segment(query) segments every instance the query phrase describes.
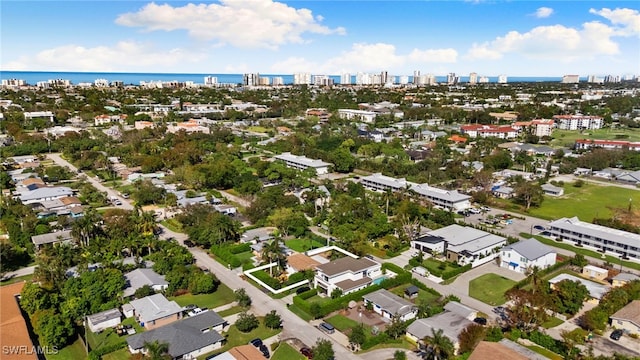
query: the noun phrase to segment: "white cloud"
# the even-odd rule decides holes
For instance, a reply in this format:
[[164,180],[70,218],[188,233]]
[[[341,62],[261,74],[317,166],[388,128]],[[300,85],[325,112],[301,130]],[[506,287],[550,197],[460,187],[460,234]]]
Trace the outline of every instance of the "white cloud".
[[276,63],[271,66],[271,71],[278,73],[309,72],[331,74],[339,74],[345,72],[367,72],[387,70],[391,72],[406,66],[418,68],[423,64],[446,63],[456,63],[458,52],[453,49],[428,49],[424,50],[414,49],[409,54],[398,54],[395,45],[384,43],[376,43],[372,44],[362,43],[355,43],[348,51],[344,51],[338,55],[322,61],[310,61],[301,57],[292,57]]
[[147,31],[155,31],[162,30],[167,31],[186,30],[192,37],[206,41],[219,41],[236,47],[249,48],[268,48],[275,49],[279,46],[292,43],[303,43],[307,42],[302,35],[308,33],[325,35],[334,34],[345,34],[345,29],[341,27],[332,29],[319,23],[324,19],[320,16],[314,16],[309,9],[296,9],[285,4],[268,0],[221,0],[219,4],[189,4],[179,7],[175,7],[167,4],[159,5],[152,2],[146,5],[137,12],[122,14],[116,20],[116,24],[133,27],[141,27]]
[[474,44],[471,49],[467,52],[466,57],[470,59],[497,59],[508,53],[516,53],[529,58],[542,59],[554,59],[565,62],[581,59],[592,58],[601,55],[614,55],[619,53],[619,45],[610,38],[614,35],[613,29],[598,22],[584,23],[581,30],[560,25],[536,27],[527,32],[523,33],[512,31],[503,36],[497,38],[492,41],[481,44]]
[[552,8],[546,7],[541,7],[537,9],[534,15],[538,18],[546,18],[552,15],[554,11]]
[[72,44],[44,50],[32,56],[24,56],[3,66],[7,70],[27,70],[66,71],[90,71],[107,72],[120,71],[124,72],[137,71],[147,71],[153,68],[165,68],[182,64],[196,63],[205,59],[206,55],[183,50],[178,48],[167,50],[159,50],[147,45],[130,41],[122,41],[112,46],[100,46],[89,48]]
[[640,36],[640,11],[632,9],[622,8],[617,8],[612,10],[604,7],[602,10],[590,9],[589,13],[601,16],[605,18],[615,25],[622,26],[615,32],[619,35],[624,36]]

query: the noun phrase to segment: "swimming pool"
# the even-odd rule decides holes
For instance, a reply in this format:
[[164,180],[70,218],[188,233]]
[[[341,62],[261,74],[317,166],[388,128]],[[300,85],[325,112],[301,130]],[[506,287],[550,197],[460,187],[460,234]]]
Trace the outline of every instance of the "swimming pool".
[[373,284],[380,285],[382,282],[383,281],[387,278],[386,276],[382,276],[382,277],[377,278],[372,281]]

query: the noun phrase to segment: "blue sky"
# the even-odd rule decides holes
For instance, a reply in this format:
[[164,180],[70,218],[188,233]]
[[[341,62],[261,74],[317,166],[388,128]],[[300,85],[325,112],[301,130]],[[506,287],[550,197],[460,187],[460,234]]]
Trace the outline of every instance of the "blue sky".
[[561,76],[565,74],[592,75],[640,75],[640,1],[462,1],[330,1],[227,0],[212,2],[153,2],[128,0],[112,1],[29,1],[3,0],[0,9],[0,70],[192,73],[234,73],[291,74],[297,72],[337,75],[343,73],[388,71],[391,75],[412,75],[414,70],[441,76],[452,71],[463,76],[475,72],[482,76]]

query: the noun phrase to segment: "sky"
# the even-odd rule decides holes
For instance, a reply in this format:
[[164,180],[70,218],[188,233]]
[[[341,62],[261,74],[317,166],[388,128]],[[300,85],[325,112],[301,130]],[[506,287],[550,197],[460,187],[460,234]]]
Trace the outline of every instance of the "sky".
[[391,75],[413,75],[414,71],[440,76],[453,72],[464,77],[474,71],[480,76],[561,76],[566,74],[589,75],[640,75],[640,1],[617,1],[453,0],[445,1],[325,0],[303,1],[249,0],[226,0],[202,2],[153,2],[134,0],[33,1],[29,0],[3,0],[0,4],[0,71],[152,72],[157,73],[230,73],[291,74],[299,72],[328,75],[387,72]]

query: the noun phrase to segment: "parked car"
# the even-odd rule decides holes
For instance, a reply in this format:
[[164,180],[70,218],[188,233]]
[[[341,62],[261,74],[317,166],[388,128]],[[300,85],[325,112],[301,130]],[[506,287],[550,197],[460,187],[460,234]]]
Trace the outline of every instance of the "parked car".
[[474,208],[470,208],[468,211],[473,214],[480,214],[482,211],[480,209]]
[[324,322],[317,327],[321,330],[329,334],[331,334],[335,332],[335,328],[331,324]]
[[195,243],[194,243],[190,240],[185,240],[184,243],[184,245],[190,248],[195,247]]
[[481,325],[487,325],[487,319],[482,317],[476,317],[473,321],[478,324]]
[[197,315],[205,312],[209,310],[206,309],[202,309],[197,307],[188,312],[188,314],[191,318],[191,316],[195,316]]
[[259,338],[254,338],[256,339],[252,339],[249,343],[258,348],[263,345],[263,341]]
[[265,358],[270,358],[270,354],[268,349],[266,345],[263,344],[259,346],[259,349],[262,353]]
[[189,304],[184,307],[187,310],[192,310],[198,307],[196,306],[198,305],[193,304]]
[[297,289],[296,290],[296,294],[298,294],[298,295],[310,290],[310,288],[306,286],[302,286],[304,287],[301,287]]
[[480,208],[481,210],[487,212],[485,211],[490,211],[491,209],[487,206],[483,206]]
[[544,226],[540,225],[536,225],[533,227],[535,230],[544,231],[547,229]]
[[622,329],[616,329],[610,334],[610,338],[617,341],[618,340],[621,338],[624,332]]
[[313,359],[313,354],[311,349],[307,347],[304,347],[300,349],[300,353],[308,359]]

